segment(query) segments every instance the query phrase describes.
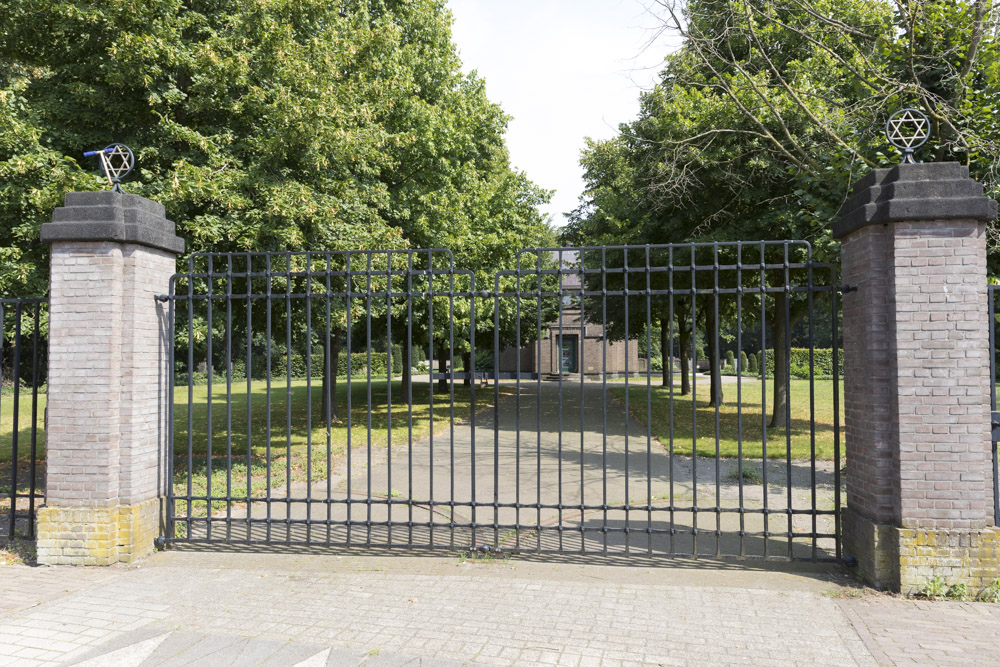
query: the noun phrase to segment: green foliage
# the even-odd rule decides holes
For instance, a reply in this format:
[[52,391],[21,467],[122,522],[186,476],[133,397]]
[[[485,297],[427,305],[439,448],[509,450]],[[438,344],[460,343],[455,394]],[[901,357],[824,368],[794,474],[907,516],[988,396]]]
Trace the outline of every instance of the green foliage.
[[[792,377],[807,380],[810,376],[810,348],[790,348],[789,364]],[[816,348],[812,349],[813,357],[813,376],[817,378],[830,379],[833,375],[833,351],[829,348]],[[774,373],[774,351],[769,349],[766,353],[767,375],[772,377]],[[842,377],[843,371],[842,362],[838,370]],[[755,364],[755,372],[759,374],[759,364]]]
[[921,595],[931,598],[937,598],[944,597],[949,588],[944,579],[938,575],[929,580],[921,589]]
[[976,1],[883,3],[854,0],[689,0],[683,3],[656,3],[665,30],[679,36],[681,47],[666,57],[658,86],[641,96],[639,115],[610,140],[588,142],[581,159],[587,188],[564,236],[580,244],[611,241],[645,244],[708,240],[809,239],[815,258],[835,261],[840,250],[829,229],[853,182],[872,169],[897,163],[899,156],[881,134],[887,116],[903,106],[920,106],[932,117],[932,138],[917,156],[924,161],[954,160],[964,163],[994,197],[1000,190],[994,158],[1000,150],[1000,131],[996,119],[1000,90],[1000,38],[996,29],[1000,7]]
[[15,0],[5,5],[5,31],[0,53],[0,295],[46,292],[48,250],[38,243],[38,230],[67,191],[105,188],[81,153],[119,140],[133,147],[139,164],[126,190],[164,203],[189,251],[314,250],[427,247],[452,249],[457,265],[485,276],[513,265],[516,249],[541,243],[550,234],[537,206],[550,196],[510,166],[504,139],[508,116],[487,98],[483,79],[463,73],[451,35],[451,17],[443,0],[413,0],[258,2],[243,0],[137,3],[115,0],[99,4],[77,0]]
[[751,353],[748,358],[747,365],[747,369],[750,374],[755,374],[759,373],[759,364],[757,355],[755,353]]
[[988,586],[982,591],[978,597],[980,601],[996,603],[1000,603],[1000,578],[997,578]]
[[733,350],[727,350],[725,355],[725,359],[726,365],[731,367],[735,367],[735,355]]
[[749,364],[747,354],[741,350],[740,353],[740,369],[742,373],[752,372],[749,367]]

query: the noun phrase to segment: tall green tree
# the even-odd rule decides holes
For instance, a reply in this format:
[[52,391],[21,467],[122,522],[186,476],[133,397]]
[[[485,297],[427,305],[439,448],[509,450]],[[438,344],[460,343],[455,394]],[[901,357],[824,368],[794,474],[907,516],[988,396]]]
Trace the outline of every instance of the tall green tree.
[[[67,190],[103,188],[82,152],[119,140],[134,148],[139,164],[126,190],[163,202],[191,251],[338,250],[439,247],[453,251],[457,268],[476,272],[481,287],[492,271],[512,266],[516,248],[537,244],[550,233],[538,207],[549,195],[511,167],[504,140],[508,117],[488,99],[482,78],[462,73],[444,0],[170,0],[160,2],[57,0],[14,0],[8,4],[0,50],[0,218],[1,294],[44,293],[48,251],[38,243],[38,230]],[[348,320],[343,312],[332,318],[338,337]],[[435,331],[443,330],[446,308],[435,311]]]
[[[830,224],[857,179],[870,169],[897,161],[881,134],[887,116],[902,106],[921,106],[933,120],[934,136],[917,159],[962,161],[994,193],[998,192],[996,162],[1000,147],[995,118],[998,86],[998,12],[992,0],[895,0],[887,3],[862,0],[656,0],[663,28],[680,36],[682,47],[666,58],[658,86],[642,96],[639,118],[622,126],[613,151],[620,154],[617,170],[591,169],[610,142],[592,145],[583,158],[589,180],[584,202],[571,218],[571,233],[577,240],[619,234],[640,243],[782,239],[801,239],[811,242],[814,259],[836,261],[839,247],[830,236]],[[768,297],[766,315],[776,355],[772,426],[784,426],[787,366],[781,341],[805,311],[805,304],[780,292]],[[770,286],[783,287],[783,276],[767,275]]]

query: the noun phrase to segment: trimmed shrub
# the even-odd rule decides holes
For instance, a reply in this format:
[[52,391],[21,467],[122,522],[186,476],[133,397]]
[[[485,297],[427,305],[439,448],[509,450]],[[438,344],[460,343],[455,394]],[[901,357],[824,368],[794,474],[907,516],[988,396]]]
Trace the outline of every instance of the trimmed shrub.
[[740,363],[739,370],[742,375],[748,373],[748,358],[745,352],[741,350],[740,355]]

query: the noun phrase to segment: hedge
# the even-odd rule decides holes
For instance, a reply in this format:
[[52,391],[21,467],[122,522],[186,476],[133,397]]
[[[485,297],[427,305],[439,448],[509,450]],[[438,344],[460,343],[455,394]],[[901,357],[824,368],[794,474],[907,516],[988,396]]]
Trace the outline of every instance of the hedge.
[[[351,373],[353,378],[367,378],[367,372],[368,352],[358,352],[351,355]],[[373,379],[384,379],[386,375],[386,352],[371,352],[371,374]],[[286,378],[289,359],[284,354],[271,356],[271,378]],[[290,357],[291,378],[305,378],[307,374],[305,354],[294,354]],[[266,379],[266,356],[255,356],[252,360],[253,379],[257,380]],[[235,359],[232,364],[231,377],[233,382],[246,380],[246,359]],[[324,372],[324,361],[322,353],[313,353],[311,363],[311,377],[322,379]],[[393,345],[393,377],[402,375],[402,352],[399,346]],[[179,385],[187,384],[187,375],[183,361],[177,364],[175,383]],[[346,354],[340,353],[338,361],[338,377],[343,378],[347,376],[348,359]],[[212,383],[225,384],[227,377],[224,369],[217,369]],[[207,372],[195,372],[193,378],[195,384],[207,384]]]
[[[790,373],[792,377],[800,379],[808,379],[810,375],[810,348],[791,348],[789,361]],[[831,348],[813,348],[813,377],[829,379],[833,377],[833,356]],[[774,350],[768,350],[766,360],[768,376],[773,376],[774,366]],[[839,374],[843,376],[843,361],[840,357]]]

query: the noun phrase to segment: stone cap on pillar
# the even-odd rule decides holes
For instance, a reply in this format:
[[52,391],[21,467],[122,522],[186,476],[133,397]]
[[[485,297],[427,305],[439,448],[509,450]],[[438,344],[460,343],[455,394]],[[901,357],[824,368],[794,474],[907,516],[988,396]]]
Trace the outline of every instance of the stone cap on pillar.
[[60,241],[108,241],[137,244],[177,254],[184,252],[185,242],[175,234],[175,223],[166,218],[164,206],[141,196],[110,191],[70,192],[65,195],[65,206],[54,209],[52,222],[41,225],[41,241],[50,243]]
[[849,198],[841,209],[839,219],[833,223],[833,237],[839,239],[867,225],[928,220],[974,220],[988,222],[997,217],[997,202],[983,195],[983,185],[970,178],[968,168],[956,162],[901,164],[891,168],[875,170],[856,183]]

